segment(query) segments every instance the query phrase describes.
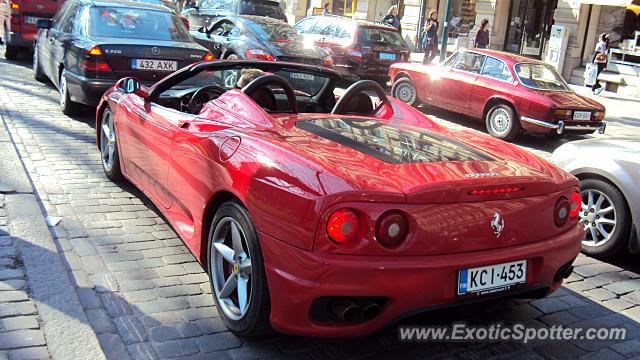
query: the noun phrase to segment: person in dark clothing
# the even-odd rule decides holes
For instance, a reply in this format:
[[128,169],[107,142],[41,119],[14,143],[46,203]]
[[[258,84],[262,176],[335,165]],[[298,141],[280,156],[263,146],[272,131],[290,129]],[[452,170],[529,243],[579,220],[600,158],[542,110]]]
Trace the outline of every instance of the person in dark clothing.
[[596,80],[592,87],[592,93],[597,95],[601,93],[605,89],[599,82],[597,78],[601,72],[605,69],[607,61],[607,57],[609,46],[609,37],[607,33],[602,33],[599,38],[599,40],[596,45],[592,62],[597,66],[597,71]]
[[423,33],[422,44],[424,52],[423,64],[429,64],[434,59],[438,52],[438,41],[437,34],[439,26],[439,23],[437,19],[437,10],[433,10],[429,13],[429,17],[425,23],[423,29]]
[[381,21],[395,28],[399,31],[401,32],[402,31],[401,26],[400,17],[398,14],[398,9],[397,5],[394,5],[389,8],[388,12]]
[[489,45],[490,37],[488,27],[488,23],[489,23],[488,19],[483,19],[481,23],[481,27],[480,28],[477,32],[474,41],[474,47],[477,48],[485,49]]
[[328,2],[324,4],[323,9],[322,15],[330,15],[331,13],[329,9],[330,3]]

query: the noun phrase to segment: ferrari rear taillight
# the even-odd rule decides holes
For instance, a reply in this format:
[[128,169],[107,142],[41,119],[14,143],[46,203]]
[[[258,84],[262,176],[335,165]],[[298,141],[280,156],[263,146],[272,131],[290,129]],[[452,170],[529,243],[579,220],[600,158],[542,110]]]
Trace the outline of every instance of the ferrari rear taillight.
[[578,191],[574,191],[571,196],[570,201],[570,206],[569,217],[574,218],[578,216],[581,210],[582,204],[582,198],[579,192]]
[[270,54],[260,49],[249,49],[245,50],[245,57],[248,59],[253,59],[269,61],[275,61],[275,58]]
[[210,61],[215,60],[215,58],[213,54],[209,52],[208,53],[207,52],[203,58],[204,61]]
[[360,48],[348,48],[347,51],[348,56],[353,60],[358,62],[362,62],[364,61],[362,51]]
[[572,205],[565,197],[560,197],[556,203],[554,210],[554,222],[557,227],[561,227],[568,222],[570,214]]
[[401,243],[406,237],[408,233],[408,228],[409,228],[407,219],[399,211],[389,211],[380,216],[377,222],[375,232],[377,241],[385,247],[392,247]]
[[332,213],[327,223],[327,229],[326,229],[328,237],[333,241],[340,244],[347,242],[356,238],[360,224],[358,216],[353,210],[345,208],[344,209],[340,209]]
[[498,194],[511,193],[520,192],[524,190],[524,188],[519,186],[503,186],[501,187],[491,187],[475,189],[469,191],[468,194],[471,195],[481,195]]

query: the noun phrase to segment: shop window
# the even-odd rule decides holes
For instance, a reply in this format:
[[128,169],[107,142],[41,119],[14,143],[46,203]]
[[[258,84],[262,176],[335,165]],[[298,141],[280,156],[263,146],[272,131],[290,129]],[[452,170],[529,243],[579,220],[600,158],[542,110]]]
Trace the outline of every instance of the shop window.
[[450,23],[451,27],[449,33],[449,37],[469,36],[469,33],[475,24],[476,12],[476,0],[451,0],[452,9],[451,13],[452,15]]

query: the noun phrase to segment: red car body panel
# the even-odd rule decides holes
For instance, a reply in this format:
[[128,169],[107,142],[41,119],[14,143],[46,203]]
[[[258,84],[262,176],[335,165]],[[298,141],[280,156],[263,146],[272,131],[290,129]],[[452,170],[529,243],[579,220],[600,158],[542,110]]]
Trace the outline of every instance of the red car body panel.
[[[315,119],[338,119],[341,115],[312,113],[302,114],[268,114],[240,90],[231,90],[205,105],[199,115],[189,115],[142,99],[150,91],[145,87],[137,94],[124,94],[113,88],[106,92],[98,108],[96,123],[99,129],[102,111],[107,105],[112,109],[116,127],[121,168],[126,178],[143,191],[157,206],[201,263],[207,265],[207,235],[213,210],[231,197],[238,199],[248,210],[259,235],[271,299],[271,323],[276,330],[292,334],[335,337],[364,335],[376,331],[395,319],[420,309],[467,301],[470,297],[456,295],[458,269],[528,259],[526,290],[542,288],[545,292],[555,291],[562,282],[557,276],[559,269],[571,263],[578,253],[583,233],[575,218],[559,228],[553,223],[554,207],[560,197],[569,198],[578,187],[577,179],[549,163],[513,145],[476,133],[451,131],[436,124],[424,114],[394,99],[378,110],[376,117],[381,122],[421,128],[446,141],[456,141],[492,158],[480,161],[445,161],[390,164],[296,127],[297,122]],[[321,296],[380,296],[388,299],[378,316],[369,321],[345,324],[317,321],[309,315],[312,303]],[[353,209],[362,215],[363,226],[358,240],[341,245],[332,242],[325,231],[327,218],[333,210],[345,207]],[[374,237],[375,222],[379,215],[391,209],[404,213],[409,219],[410,236],[400,245],[392,248],[381,246]],[[469,195],[474,188],[521,185],[523,191],[499,194]],[[500,237],[495,236],[489,222],[496,211],[501,213],[507,225]],[[487,177],[468,174],[493,174]]]
[[[509,104],[513,107],[519,119],[524,117],[555,124],[561,119],[567,126],[591,126],[591,130],[579,130],[583,132],[592,132],[602,123],[602,119],[592,119],[588,121],[575,121],[571,119],[562,119],[554,117],[554,110],[572,110],[598,112],[604,112],[605,108],[598,102],[570,91],[544,91],[528,88],[518,81],[508,82],[485,76],[457,70],[446,70],[439,66],[427,66],[419,64],[399,63],[392,65],[389,71],[391,83],[402,77],[408,77],[414,83],[418,97],[421,102],[483,120],[492,103],[499,101]],[[536,63],[532,59],[512,54],[489,50],[471,49],[470,51],[496,58],[504,62],[508,67],[513,79],[518,79],[513,67],[516,63]],[[543,134],[554,133],[554,129],[542,126],[526,121],[520,121],[522,127],[526,132]]]
[[31,49],[38,30],[34,22],[27,22],[25,18],[51,19],[65,0],[7,0],[0,3],[0,38],[10,45],[27,48]]

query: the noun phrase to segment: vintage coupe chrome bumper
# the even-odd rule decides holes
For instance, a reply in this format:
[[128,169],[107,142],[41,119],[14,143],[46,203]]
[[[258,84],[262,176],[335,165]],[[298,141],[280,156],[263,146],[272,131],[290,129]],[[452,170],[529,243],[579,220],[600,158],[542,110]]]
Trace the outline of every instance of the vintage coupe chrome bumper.
[[558,123],[553,123],[522,116],[521,120],[532,124],[548,128],[555,129],[558,134],[562,134],[566,131],[571,131],[576,130],[580,131],[597,130],[600,134],[604,134],[606,127],[606,123],[603,121],[595,125],[565,125],[565,121],[558,121]]

